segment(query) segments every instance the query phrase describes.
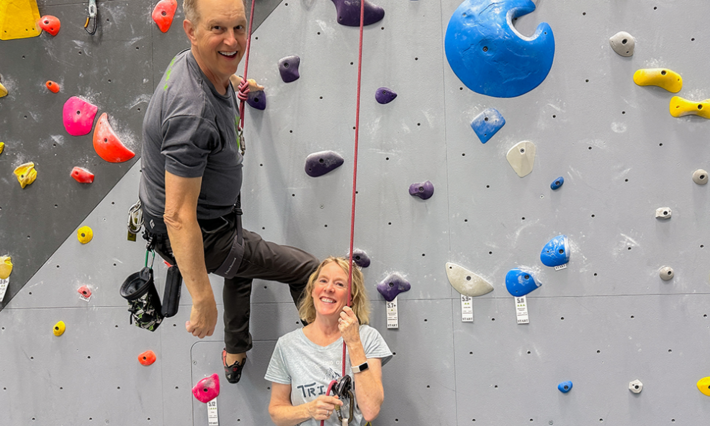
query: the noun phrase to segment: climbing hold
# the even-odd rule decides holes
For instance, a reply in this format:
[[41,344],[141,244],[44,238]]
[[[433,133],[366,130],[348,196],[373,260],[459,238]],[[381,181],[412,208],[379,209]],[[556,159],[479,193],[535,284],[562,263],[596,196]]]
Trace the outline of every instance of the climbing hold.
[[253,108],[259,110],[264,110],[267,104],[266,100],[266,96],[264,91],[251,91],[248,95],[247,103]]
[[424,200],[430,199],[434,192],[434,188],[433,184],[429,181],[424,182],[416,183],[411,184],[409,188],[409,194],[420,198]]
[[8,95],[8,91],[3,84],[0,83],[0,98],[4,97]]
[[148,350],[138,355],[138,359],[141,365],[147,366],[151,365],[156,361],[156,357],[155,353],[151,350]]
[[493,286],[483,278],[459,265],[447,261],[446,266],[446,271],[448,279],[451,285],[460,293],[467,296],[474,297],[484,295],[494,290]]
[[697,382],[697,386],[700,392],[707,396],[710,396],[710,377],[706,377],[701,379]]
[[536,146],[530,141],[522,141],[514,146],[507,152],[506,159],[519,177],[523,177],[532,172],[534,164],[536,150]]
[[674,278],[674,269],[668,266],[663,266],[659,271],[659,275],[662,280],[667,281],[668,281]]
[[634,74],[633,79],[636,84],[640,86],[647,86],[651,85],[660,87],[670,92],[675,93],[679,92],[682,87],[682,79],[680,75],[669,69],[658,68],[654,69],[639,69]]
[[55,82],[50,80],[45,83],[48,90],[54,93],[58,93],[60,90],[60,86]]
[[4,150],[5,144],[4,142],[0,142],[0,153],[1,155]]
[[88,302],[91,298],[92,294],[91,290],[85,285],[83,285],[77,290],[79,294],[81,299]]
[[[360,26],[360,19],[361,5],[360,0],[332,0],[335,5],[338,17],[337,19],[339,24],[346,26]],[[364,26],[370,25],[376,23],[384,18],[385,12],[383,8],[372,4],[365,0],[364,9]]]
[[399,293],[409,291],[411,287],[410,283],[403,278],[399,273],[392,273],[377,285],[377,291],[384,297],[386,301],[390,302],[396,298]]
[[56,36],[59,31],[61,27],[60,21],[57,17],[50,15],[45,15],[40,18],[38,24],[41,29],[49,33],[53,36]]
[[318,177],[324,175],[341,166],[344,162],[343,157],[338,153],[331,151],[321,151],[309,155],[306,159],[305,170],[308,175],[312,177]]
[[[692,178],[695,183],[699,185],[703,185],[707,184],[708,180],[708,174],[705,170],[701,169],[698,169],[693,173]],[[2,148],[0,145],[0,153],[2,152]]]
[[94,174],[83,168],[79,167],[74,167],[71,172],[71,177],[75,179],[78,183],[93,183],[94,178]]
[[0,256],[0,280],[8,279],[12,271],[13,267],[10,256]]
[[631,35],[625,31],[621,31],[616,34],[609,39],[610,44],[613,50],[618,54],[625,57],[629,57],[633,55],[635,46],[635,38]]
[[377,102],[381,104],[387,104],[393,101],[397,96],[395,92],[388,88],[385,87],[381,87],[377,89],[375,97]]
[[532,90],[545,80],[553,63],[555,44],[552,28],[546,23],[541,23],[532,37],[522,36],[513,26],[512,19],[518,18],[534,11],[536,7],[532,0],[465,0],[455,11],[449,22],[445,37],[445,53],[450,66],[459,79],[474,92],[490,96],[508,98],[522,95]]
[[561,382],[558,386],[558,390],[562,392],[563,393],[567,393],[572,389],[573,385],[574,384],[570,381],[564,381],[566,382]]
[[65,128],[70,135],[77,136],[81,136],[90,133],[98,107],[77,97],[70,97],[65,103],[63,109],[63,120]]
[[641,393],[641,392],[643,388],[643,384],[640,380],[636,379],[638,380],[634,380],[629,383],[629,390],[634,393],[636,394]]
[[688,115],[696,115],[710,120],[710,98],[700,102],[690,101],[678,96],[673,96],[669,105],[670,114],[674,117],[680,117]]
[[82,244],[86,244],[90,242],[93,238],[93,232],[91,228],[87,226],[83,226],[78,229],[77,233],[77,237],[80,243]]
[[118,138],[114,132],[108,121],[108,117],[107,113],[103,113],[99,118],[93,136],[93,145],[98,155],[106,161],[116,163],[124,162],[130,160],[135,156],[134,152],[127,148]]
[[279,60],[279,71],[282,79],[285,83],[289,83],[299,79],[300,75],[299,73],[300,57],[295,55],[285,57]]
[[516,268],[510,270],[506,275],[506,287],[510,294],[516,297],[524,296],[541,286],[541,283],[536,282],[531,273]]
[[358,266],[362,268],[366,268],[370,265],[371,261],[369,257],[365,251],[360,249],[354,249],[353,252],[353,262],[357,264]]
[[60,321],[55,324],[53,328],[53,332],[55,336],[61,336],[65,331],[66,327],[64,322]]
[[41,35],[41,29],[37,26],[40,16],[36,0],[0,0],[0,40],[6,40],[35,37]]
[[655,217],[659,219],[663,219],[666,220],[671,218],[672,214],[672,210],[668,207],[661,207],[657,209],[656,210]]
[[564,177],[561,176],[556,179],[550,184],[550,188],[553,190],[556,190],[560,188],[564,183]]
[[14,172],[20,184],[23,189],[28,185],[32,184],[35,180],[37,176],[37,172],[32,161],[21,165],[16,168]]
[[559,236],[552,238],[543,248],[540,255],[540,259],[543,264],[550,267],[560,266],[569,262],[570,253],[568,239],[566,235],[559,235]]
[[471,127],[477,135],[482,143],[484,144],[491,138],[505,125],[506,121],[499,111],[494,108],[488,108],[476,116],[471,123]]
[[211,376],[203,378],[193,387],[192,392],[196,399],[197,399],[201,402],[206,403],[212,400],[218,396],[220,391],[219,376],[216,374],[212,374]]
[[156,5],[152,13],[152,18],[157,25],[161,32],[166,33],[169,29],[172,23],[175,12],[177,8],[177,0],[160,0]]

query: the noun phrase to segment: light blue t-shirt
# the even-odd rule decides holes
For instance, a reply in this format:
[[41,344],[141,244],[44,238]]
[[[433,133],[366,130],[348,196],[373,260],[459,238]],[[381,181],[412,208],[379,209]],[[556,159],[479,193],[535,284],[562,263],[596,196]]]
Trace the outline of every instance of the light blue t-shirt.
[[[291,385],[291,403],[296,406],[315,400],[319,396],[325,394],[331,381],[340,379],[342,370],[342,338],[325,347],[318,346],[306,337],[301,328],[283,336],[278,340],[273,353],[265,376],[266,380],[277,383]],[[383,366],[392,358],[392,353],[384,340],[377,330],[367,325],[361,325],[359,331],[366,358],[380,358]],[[365,423],[360,409],[356,405],[353,415],[354,419],[350,421],[349,426],[359,426]],[[325,423],[327,425],[340,425],[335,410],[333,414]],[[346,374],[353,376],[348,353],[346,359]],[[321,422],[311,419],[300,424],[310,426],[319,426]],[[357,389],[353,392],[357,401]],[[348,416],[348,412],[342,414]]]

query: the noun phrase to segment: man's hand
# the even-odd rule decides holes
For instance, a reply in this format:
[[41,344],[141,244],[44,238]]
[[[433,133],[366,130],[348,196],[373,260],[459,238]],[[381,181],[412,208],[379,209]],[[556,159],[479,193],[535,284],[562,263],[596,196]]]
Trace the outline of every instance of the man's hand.
[[190,318],[190,320],[186,322],[186,330],[193,335],[201,339],[207,336],[211,336],[214,332],[218,316],[218,313],[214,299],[212,300],[201,304],[193,303]]
[[260,85],[253,79],[249,79],[245,81],[240,77],[236,75],[231,75],[230,80],[233,86],[238,87],[237,96],[240,100],[246,101],[248,98],[248,94],[252,91],[263,91],[265,87]]

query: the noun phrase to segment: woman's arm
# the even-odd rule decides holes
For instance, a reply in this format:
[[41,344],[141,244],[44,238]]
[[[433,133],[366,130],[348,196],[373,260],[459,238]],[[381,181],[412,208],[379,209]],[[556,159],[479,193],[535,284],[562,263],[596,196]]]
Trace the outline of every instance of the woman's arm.
[[272,383],[272,387],[271,398],[269,406],[269,413],[273,422],[278,426],[293,426],[312,418],[318,421],[328,419],[337,405],[343,405],[336,397],[321,395],[316,400],[297,406],[293,406],[290,398],[291,392],[291,384]]

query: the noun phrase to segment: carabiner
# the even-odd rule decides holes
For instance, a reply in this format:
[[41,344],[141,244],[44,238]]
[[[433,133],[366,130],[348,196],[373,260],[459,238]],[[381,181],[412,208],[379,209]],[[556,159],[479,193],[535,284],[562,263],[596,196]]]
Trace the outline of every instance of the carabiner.
[[[84,28],[88,34],[93,35],[96,33],[97,27],[97,9],[96,0],[89,0],[88,15],[85,23]],[[91,20],[93,20],[93,25],[91,30],[87,29]]]
[[241,155],[244,156],[245,154],[246,149],[246,145],[245,140],[243,135],[243,131],[240,127],[237,131],[238,145],[241,152]]
[[[353,419],[354,406],[355,404],[354,397],[351,391],[347,390],[346,394],[349,399],[349,415],[347,418],[343,418],[341,414],[341,406],[336,406],[337,415],[339,420],[343,426],[347,426],[350,420]],[[346,399],[342,396],[339,397],[342,400]],[[350,376],[345,376],[348,377]]]

